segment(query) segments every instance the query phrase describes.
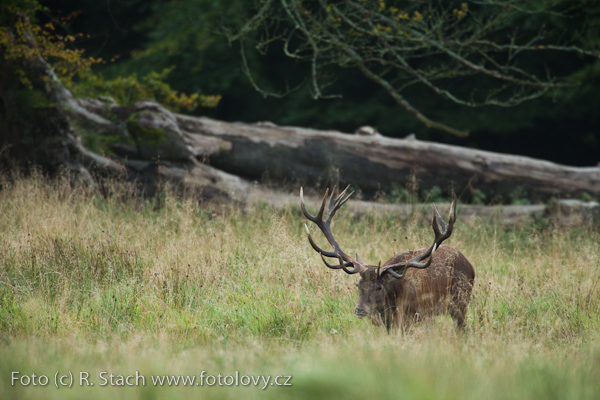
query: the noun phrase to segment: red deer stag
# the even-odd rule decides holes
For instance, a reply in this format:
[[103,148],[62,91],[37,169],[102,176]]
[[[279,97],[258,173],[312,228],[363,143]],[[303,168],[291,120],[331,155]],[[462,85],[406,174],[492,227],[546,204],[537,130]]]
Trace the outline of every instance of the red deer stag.
[[[339,196],[333,199],[333,191],[329,199],[329,204],[325,221],[323,217],[329,190],[327,189],[321,207],[316,216],[311,215],[307,210],[304,201],[302,187],[300,191],[301,208],[305,217],[316,224],[332,247],[334,251],[326,251],[317,246],[309,232],[308,239],[313,249],[319,253],[326,266],[332,269],[341,269],[349,274],[360,273],[361,278],[357,285],[359,290],[359,300],[354,312],[358,318],[368,317],[376,325],[385,324],[387,329],[402,327],[406,329],[415,321],[440,314],[449,314],[462,330],[474,281],[475,273],[473,266],[458,249],[440,244],[451,235],[456,218],[456,197],[452,201],[448,224],[444,223],[434,203],[432,225],[435,236],[433,243],[427,248],[397,254],[381,265],[366,265],[357,254],[355,259],[345,253],[334,237],[331,230],[331,222],[337,210],[349,199],[353,192],[347,195],[349,185]],[[325,257],[338,259],[338,264],[330,264]]]

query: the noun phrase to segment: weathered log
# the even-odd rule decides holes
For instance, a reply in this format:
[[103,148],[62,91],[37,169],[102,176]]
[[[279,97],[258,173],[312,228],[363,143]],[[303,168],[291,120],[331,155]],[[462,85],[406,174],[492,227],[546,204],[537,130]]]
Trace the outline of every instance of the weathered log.
[[[227,201],[247,205],[266,202],[277,207],[297,202],[297,196],[277,193],[251,183],[267,176],[280,188],[290,183],[295,192],[299,184],[307,183],[314,188],[331,183],[352,184],[367,198],[381,192],[409,186],[426,190],[435,186],[458,193],[463,204],[478,189],[493,203],[503,203],[518,189],[529,193],[529,200],[546,199],[550,197],[577,197],[587,193],[600,199],[600,167],[576,168],[525,157],[507,155],[415,140],[414,136],[404,139],[385,138],[369,127],[361,127],[356,135],[292,127],[281,127],[268,122],[255,124],[222,122],[207,118],[174,114],[155,102],[145,101],[123,107],[110,99],[74,99],[43,58],[24,60],[20,63],[0,56],[0,103],[4,104],[0,117],[0,152],[7,165],[35,166],[50,174],[68,172],[74,180],[95,186],[106,177],[136,181],[144,193],[152,194],[167,185],[183,193],[191,193],[204,200]],[[462,207],[462,215],[495,217],[510,225],[555,215],[559,225],[581,225],[590,221],[598,223],[598,203],[558,201],[548,206]],[[352,201],[348,208],[360,213],[373,211],[406,216],[414,214],[415,206]],[[113,154],[103,156],[87,149],[78,135],[82,128],[109,139]],[[31,88],[27,89],[37,99],[29,104],[19,104],[13,101],[25,88],[19,79],[17,70],[27,70]]]
[[[464,204],[475,193],[483,194],[489,203],[507,203],[518,190],[532,202],[557,197],[581,197],[586,193],[600,199],[600,166],[581,168],[565,166],[541,160],[421,141],[414,138],[400,139],[387,138],[375,133],[366,136],[292,127],[282,127],[269,123],[229,123],[202,117],[192,117],[172,113],[155,102],[142,102],[129,106],[120,106],[115,103],[74,99],[44,60],[37,59],[27,62],[35,91],[44,98],[43,107],[35,104],[30,111],[34,119],[17,107],[7,107],[1,122],[0,145],[23,165],[36,164],[53,173],[67,169],[84,181],[93,183],[91,171],[120,176],[129,171],[128,179],[136,179],[137,169],[122,167],[131,161],[163,163],[164,168],[179,164],[192,169],[207,160],[218,170],[252,181],[260,181],[267,176],[279,186],[285,183],[295,186],[306,184],[315,188],[333,183],[352,184],[368,199],[379,193],[410,187],[411,191],[427,191],[437,186],[447,193],[456,192]],[[113,159],[89,152],[77,139],[78,125],[86,126],[100,135],[121,136],[122,140],[112,145]],[[11,98],[22,88],[17,79],[9,73],[2,76],[1,83],[3,104],[11,105]],[[4,71],[12,71],[12,60],[2,60]],[[204,180],[208,184],[215,181],[210,177]],[[215,188],[214,193],[228,193]]]
[[282,127],[269,123],[229,123],[202,117],[198,118],[176,115],[180,129],[186,133],[215,137],[230,143],[231,149],[224,148],[210,156],[211,165],[228,172],[253,180],[259,180],[266,175],[272,180],[325,185],[337,180],[341,185],[352,184],[368,198],[380,191],[390,192],[393,188],[404,188],[418,182],[420,190],[429,190],[437,186],[447,193],[453,190],[467,202],[475,190],[481,191],[491,203],[506,203],[519,193],[533,202],[548,200],[552,197],[566,197],[579,198],[586,193],[600,199],[600,167],[572,167],[522,156],[509,155],[417,140],[413,137],[406,139],[387,138],[380,135],[363,136],[293,127]]

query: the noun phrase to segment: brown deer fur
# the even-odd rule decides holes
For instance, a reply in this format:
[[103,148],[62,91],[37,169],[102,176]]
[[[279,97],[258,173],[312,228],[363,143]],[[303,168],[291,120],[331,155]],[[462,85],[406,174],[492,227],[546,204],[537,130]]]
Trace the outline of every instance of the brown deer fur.
[[[450,246],[443,245],[434,253],[434,257],[430,265],[423,269],[408,269],[402,279],[396,279],[387,273],[377,278],[377,266],[371,266],[361,273],[361,279],[358,284],[359,292],[359,300],[355,310],[356,315],[360,318],[368,316],[375,325],[384,324],[388,329],[401,327],[406,328],[414,322],[437,315],[444,314],[450,315],[455,321],[458,327],[462,329],[467,310],[474,281],[475,273],[473,266],[459,250]],[[383,266],[409,260],[426,249],[422,249],[398,254],[386,262]]]

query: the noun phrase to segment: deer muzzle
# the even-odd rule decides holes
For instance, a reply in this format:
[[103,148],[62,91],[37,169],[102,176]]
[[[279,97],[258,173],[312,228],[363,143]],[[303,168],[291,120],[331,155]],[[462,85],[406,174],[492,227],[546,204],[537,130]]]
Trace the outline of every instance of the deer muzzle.
[[355,309],[355,315],[360,319],[361,319],[368,316],[369,314],[369,312],[363,308],[359,306],[358,305]]

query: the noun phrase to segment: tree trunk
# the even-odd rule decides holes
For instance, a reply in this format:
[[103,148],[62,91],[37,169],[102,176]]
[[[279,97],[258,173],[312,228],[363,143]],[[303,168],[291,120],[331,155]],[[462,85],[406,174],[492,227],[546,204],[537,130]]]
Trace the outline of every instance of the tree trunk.
[[[127,174],[132,180],[143,171],[144,176],[156,176],[152,169],[144,170],[152,162],[162,163],[162,169],[174,167],[206,172],[211,168],[197,168],[207,160],[215,170],[204,181],[208,183],[225,172],[250,181],[274,182],[277,187],[287,184],[292,187],[303,185],[314,188],[335,184],[351,184],[368,200],[384,193],[402,201],[402,195],[428,199],[427,193],[438,187],[436,196],[456,193],[464,204],[476,198],[492,204],[545,201],[552,197],[580,198],[587,194],[600,199],[600,166],[581,168],[571,167],[520,156],[507,155],[417,140],[413,138],[399,139],[386,138],[371,130],[370,135],[344,134],[339,132],[277,126],[271,123],[228,123],[202,117],[193,117],[176,114],[153,102],[142,102],[125,107],[96,100],[78,100],[63,86],[44,59],[32,59],[15,66],[15,61],[0,56],[0,143],[4,158],[23,166],[36,165],[51,173],[66,171],[87,182],[94,183],[91,172],[113,175]],[[85,148],[79,140],[91,134],[107,138],[104,143],[112,150],[109,158]],[[32,87],[27,88],[20,81],[16,68],[26,71]],[[240,185],[235,183],[231,191],[239,190]],[[226,179],[221,182],[232,182],[236,179]]]
[[588,194],[600,199],[600,167],[572,167],[522,156],[509,155],[417,140],[413,138],[401,139],[387,138],[378,134],[366,136],[292,127],[281,127],[268,123],[249,124],[224,122],[202,117],[198,118],[176,115],[181,130],[190,134],[212,136],[228,143],[228,148],[210,155],[211,165],[228,172],[253,180],[261,180],[264,176],[276,181],[313,186],[322,186],[337,182],[342,185],[350,184],[359,189],[369,199],[378,193],[407,188],[411,191],[429,191],[437,185],[446,195],[453,191],[466,202],[474,195],[484,194],[487,202],[498,203],[527,199],[533,202],[543,201],[553,197],[580,197]]
[[[16,61],[0,55],[0,159],[5,167],[40,167],[44,173],[54,174],[66,172],[76,181],[101,187],[104,177],[125,179],[136,182],[142,192],[152,196],[165,186],[211,201],[249,205],[266,202],[275,207],[298,203],[297,186],[304,185],[320,194],[323,186],[334,184],[351,184],[361,192],[363,199],[370,199],[384,193],[420,194],[437,186],[447,193],[456,192],[463,204],[475,195],[492,203],[504,203],[510,200],[543,200],[553,197],[581,197],[586,193],[600,199],[600,167],[576,168],[524,157],[507,155],[415,140],[386,138],[365,126],[366,135],[277,126],[269,122],[253,124],[224,122],[206,118],[174,114],[155,102],[145,101],[126,106],[99,99],[74,99],[43,58]],[[560,225],[580,225],[588,220],[598,222],[600,215],[598,203],[558,201],[549,206],[510,206],[498,208],[463,206],[461,215],[497,217],[504,223],[539,221],[554,215]],[[404,217],[427,207],[352,201],[347,205],[352,213],[383,212]],[[252,181],[272,182],[278,188],[293,187],[293,195],[266,189]],[[20,80],[20,73],[26,73],[30,84],[26,85]],[[95,151],[84,144],[99,143],[103,145]]]

